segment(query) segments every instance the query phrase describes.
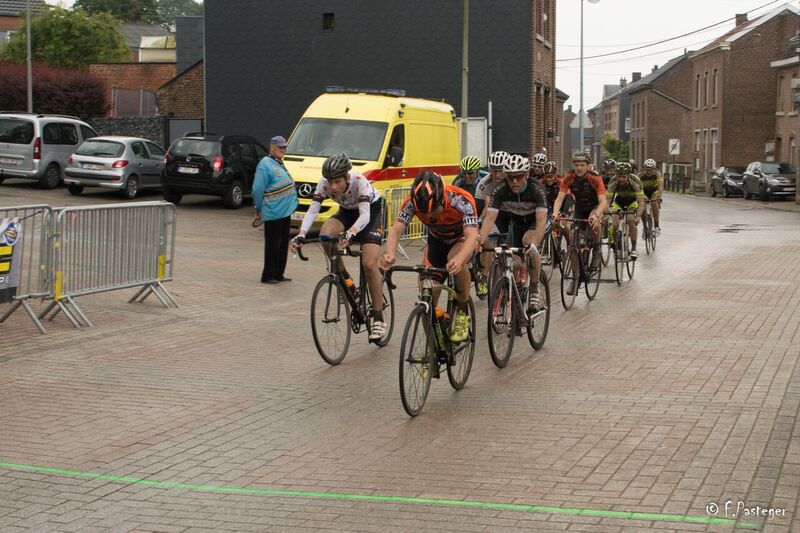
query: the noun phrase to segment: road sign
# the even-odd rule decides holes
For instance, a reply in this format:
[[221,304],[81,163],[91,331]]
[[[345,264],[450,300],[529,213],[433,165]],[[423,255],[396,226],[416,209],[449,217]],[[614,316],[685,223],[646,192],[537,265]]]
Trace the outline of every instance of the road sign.
[[680,155],[680,139],[669,139],[668,144],[668,151],[669,155]]

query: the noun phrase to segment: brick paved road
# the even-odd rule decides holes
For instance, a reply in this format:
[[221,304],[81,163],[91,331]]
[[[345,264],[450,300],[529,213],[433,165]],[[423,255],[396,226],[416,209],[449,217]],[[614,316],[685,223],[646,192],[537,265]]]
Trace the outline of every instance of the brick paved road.
[[[60,316],[41,337],[22,313],[0,326],[0,461],[162,481],[255,488],[418,497],[707,517],[705,505],[729,500],[786,509],[787,516],[763,522],[765,531],[800,531],[800,425],[796,424],[800,399],[800,214],[740,203],[669,195],[665,204],[664,233],[655,256],[641,258],[633,284],[603,286],[595,303],[580,297],[569,313],[556,307],[546,348],[535,355],[520,341],[507,369],[493,367],[482,335],[469,385],[456,394],[446,382],[434,382],[424,413],[412,421],[403,413],[397,388],[398,334],[387,349],[373,349],[358,335],[344,364],[331,369],[316,355],[306,319],[311,289],[324,270],[318,252],[309,263],[290,262],[291,285],[260,285],[261,233],[249,227],[249,210],[228,212],[215,199],[190,199],[179,207],[176,281],[168,285],[182,309],[125,304],[129,290],[78,299],[95,326],[76,331]],[[166,488],[0,467],[0,530],[129,531],[340,529],[358,531],[454,530],[621,531],[646,529],[732,531],[734,526],[393,502],[368,502]],[[0,206],[47,201],[56,205],[115,201],[113,194],[95,194],[75,199],[65,193],[14,184],[0,187]],[[414,296],[407,276],[397,299],[399,329]],[[749,224],[734,232],[719,232],[731,224]]]

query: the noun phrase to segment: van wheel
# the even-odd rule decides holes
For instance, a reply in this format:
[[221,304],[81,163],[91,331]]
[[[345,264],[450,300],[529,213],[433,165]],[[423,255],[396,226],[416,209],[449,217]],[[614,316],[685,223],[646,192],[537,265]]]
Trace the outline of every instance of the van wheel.
[[56,163],[51,163],[47,168],[44,175],[40,178],[39,183],[40,186],[46,189],[52,189],[56,188],[59,184],[61,180],[61,172],[59,167]]
[[163,187],[162,194],[165,201],[175,204],[177,204],[182,200],[183,194]]
[[80,196],[84,189],[84,186],[79,185],[70,183],[67,186],[69,193],[75,196]]
[[0,184],[2,184],[5,180],[5,178],[0,178]]
[[241,181],[234,180],[224,195],[223,200],[225,206],[230,209],[238,209],[243,204],[244,194],[244,187]]
[[138,193],[138,176],[129,176],[124,188],[120,192],[121,196],[125,199],[135,199]]

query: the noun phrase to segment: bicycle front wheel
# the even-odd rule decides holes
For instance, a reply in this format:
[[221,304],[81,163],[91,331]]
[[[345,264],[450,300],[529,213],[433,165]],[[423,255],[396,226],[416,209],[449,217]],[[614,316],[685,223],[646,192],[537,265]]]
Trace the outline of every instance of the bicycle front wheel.
[[593,257],[595,253],[602,253],[597,249],[593,248],[589,255],[589,260],[586,265],[586,269],[585,292],[588,299],[592,300],[596,297],[599,287],[602,270],[602,261],[597,262],[597,268],[593,268],[592,265],[594,262]]
[[551,279],[554,271],[557,260],[556,255],[555,240],[551,231],[543,239],[541,254],[542,272],[548,281]]
[[542,300],[543,309],[535,313],[528,321],[527,334],[529,342],[534,350],[538,350],[542,348],[545,342],[549,328],[550,312],[550,297],[549,282],[543,274],[540,277],[539,295]]
[[630,253],[632,249],[632,242],[629,235],[625,239],[626,253],[625,252],[626,260],[626,268],[629,280],[632,280],[634,275],[636,262],[631,256]]
[[513,302],[513,294],[508,278],[504,276],[497,279],[494,283],[488,306],[489,308],[487,330],[490,353],[493,362],[499,368],[506,367],[512,351],[515,337],[516,317],[516,307]]
[[615,275],[617,284],[620,285],[624,282],[624,255],[622,249],[622,242],[621,231],[617,231],[614,247],[614,257]]
[[[383,319],[386,326],[386,331],[383,337],[379,341],[374,341],[378,346],[383,347],[388,344],[392,336],[395,318],[395,312],[393,292],[384,280],[382,282],[382,297],[381,310],[383,314]],[[373,320],[372,316],[368,311],[375,307],[372,301],[370,292],[367,288],[367,306],[368,310],[367,317],[367,322],[368,330],[370,332]]]
[[611,247],[612,245],[610,237],[611,226],[609,221],[605,220],[601,227],[600,233],[602,241],[601,246],[602,253],[601,254],[601,259],[604,266],[608,266],[611,254]]
[[[460,343],[454,343],[452,347],[452,357],[448,358],[447,367],[448,378],[451,385],[454,389],[459,390],[464,387],[468,379],[470,373],[474,355],[476,335],[476,315],[474,306],[472,300],[468,299],[468,310],[470,321],[469,336],[467,340]],[[450,316],[454,316],[453,312]]]
[[652,251],[654,251],[652,235],[652,220],[649,214],[645,214],[643,218],[643,231],[646,249],[646,253],[649,255]]
[[569,310],[573,305],[581,283],[581,278],[578,251],[573,247],[569,247],[567,253],[564,263],[564,268],[561,279],[561,295],[562,305],[565,310]]
[[409,416],[417,416],[421,411],[426,401],[430,386],[432,374],[437,362],[432,340],[429,335],[428,317],[424,306],[418,304],[412,311],[407,320],[402,338],[399,365],[399,382],[402,405]]
[[349,347],[351,335],[351,316],[348,303],[342,288],[333,275],[328,275],[319,281],[313,292],[311,303],[311,323],[313,340],[320,355],[324,361],[331,365],[337,365],[341,363],[345,356]]

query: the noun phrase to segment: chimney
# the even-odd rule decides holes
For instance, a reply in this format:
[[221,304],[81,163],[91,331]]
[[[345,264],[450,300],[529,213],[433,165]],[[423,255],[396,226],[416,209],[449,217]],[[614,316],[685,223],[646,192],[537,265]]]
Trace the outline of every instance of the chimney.
[[572,105],[570,105],[572,104],[568,105],[568,112],[571,113],[572,113]]
[[621,88],[625,87],[627,84],[626,78],[621,76],[619,84]]
[[641,79],[642,75],[641,72],[633,72],[631,82],[636,82]]
[[747,22],[748,18],[746,13],[742,13],[744,14],[736,14],[735,17],[735,23],[737,27]]
[[658,69],[658,65],[654,65],[652,69],[651,73],[654,72],[656,72]]

